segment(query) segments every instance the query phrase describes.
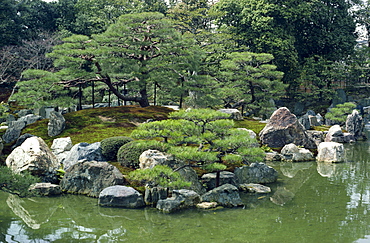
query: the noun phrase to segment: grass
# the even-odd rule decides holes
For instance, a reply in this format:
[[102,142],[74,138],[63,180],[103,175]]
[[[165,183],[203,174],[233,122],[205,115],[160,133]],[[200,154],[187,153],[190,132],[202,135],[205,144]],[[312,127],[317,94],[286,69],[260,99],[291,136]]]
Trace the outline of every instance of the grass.
[[234,121],[236,129],[237,128],[245,128],[249,129],[253,131],[258,135],[259,133],[266,125],[265,123],[262,123],[257,120],[252,119],[248,118],[243,119],[245,120],[238,121]]

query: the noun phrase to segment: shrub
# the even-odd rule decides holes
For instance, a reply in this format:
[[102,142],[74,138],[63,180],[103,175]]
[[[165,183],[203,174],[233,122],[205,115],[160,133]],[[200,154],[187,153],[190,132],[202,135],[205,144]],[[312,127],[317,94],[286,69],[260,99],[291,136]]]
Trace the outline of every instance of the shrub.
[[101,142],[102,154],[107,160],[112,161],[117,159],[117,153],[121,146],[132,141],[133,141],[133,139],[129,137],[123,136],[118,136],[116,137],[112,137],[104,139]]
[[0,189],[11,193],[16,194],[22,197],[29,196],[31,196],[31,194],[28,190],[29,186],[35,183],[39,182],[39,178],[32,176],[29,172],[25,171],[24,173],[18,174],[12,172],[11,169],[5,166],[0,166]]
[[329,119],[340,124],[340,125],[345,123],[348,115],[352,113],[356,106],[355,104],[350,102],[347,102],[343,104],[339,104],[335,107],[330,109],[330,110],[325,116],[326,119]]
[[127,143],[120,147],[117,154],[117,160],[122,166],[134,168],[136,169],[139,168],[139,158],[141,154],[145,151],[150,149],[154,150],[158,150],[162,152],[166,152],[169,148],[169,145],[158,141],[153,140],[145,141],[141,140],[138,140]]

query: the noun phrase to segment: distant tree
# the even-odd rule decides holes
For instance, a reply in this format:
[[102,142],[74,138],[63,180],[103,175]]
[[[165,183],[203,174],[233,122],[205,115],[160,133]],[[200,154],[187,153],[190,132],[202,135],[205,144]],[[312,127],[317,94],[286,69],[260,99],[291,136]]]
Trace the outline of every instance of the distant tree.
[[283,73],[276,70],[276,66],[271,64],[273,57],[271,54],[262,53],[240,52],[234,52],[227,55],[226,59],[221,61],[221,66],[222,70],[221,77],[223,78],[220,83],[219,91],[221,95],[220,96],[224,101],[226,107],[233,107],[242,106],[246,108],[249,113],[259,115],[266,108],[271,107],[270,102],[271,99],[278,99],[282,94],[283,96],[286,87],[281,80]]
[[352,113],[356,106],[355,104],[350,102],[347,102],[343,104],[339,104],[334,107],[330,109],[328,113],[326,113],[325,118],[328,119],[329,119],[340,124],[341,125],[345,123],[348,115]]
[[[121,16],[117,22],[109,27],[106,32],[92,37],[77,35],[64,39],[64,44],[57,46],[49,56],[55,58],[54,64],[61,69],[59,73],[69,86],[80,82],[95,81],[103,82],[116,96],[125,101],[138,102],[142,107],[149,106],[148,87],[151,83],[174,88],[182,70],[187,70],[196,62],[197,56],[192,55],[192,40],[184,38],[173,26],[172,22],[159,13],[141,13],[139,14],[129,14]],[[121,86],[125,84],[130,91],[128,95],[123,94],[116,88]]]

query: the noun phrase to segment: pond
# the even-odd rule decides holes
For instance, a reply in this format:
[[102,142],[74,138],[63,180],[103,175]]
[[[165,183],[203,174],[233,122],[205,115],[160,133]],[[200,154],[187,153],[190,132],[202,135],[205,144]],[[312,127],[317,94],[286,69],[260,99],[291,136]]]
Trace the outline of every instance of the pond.
[[360,142],[346,145],[347,162],[338,164],[309,162],[301,163],[275,163],[269,164],[279,171],[279,181],[272,185],[272,194],[258,195],[242,193],[242,198],[246,206],[242,208],[210,210],[206,211],[195,209],[186,210],[172,214],[163,214],[152,208],[138,210],[114,208],[105,208],[97,206],[97,199],[74,195],[67,195],[51,198],[22,198],[0,191],[0,242],[155,242],[270,242],[356,242],[361,243],[370,241],[370,178],[369,174],[370,142]]

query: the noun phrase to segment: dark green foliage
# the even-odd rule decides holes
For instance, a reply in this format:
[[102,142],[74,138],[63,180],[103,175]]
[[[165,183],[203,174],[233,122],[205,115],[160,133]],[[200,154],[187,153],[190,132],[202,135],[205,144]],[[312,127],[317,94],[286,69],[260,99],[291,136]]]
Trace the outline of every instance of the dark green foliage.
[[348,115],[352,113],[353,109],[357,106],[355,104],[350,102],[347,102],[343,104],[339,104],[335,107],[331,109],[330,110],[325,116],[326,119],[329,119],[336,122],[340,124],[344,124],[346,121]]
[[129,174],[129,179],[134,180],[140,181],[146,183],[150,182],[156,186],[160,186],[173,189],[178,189],[192,186],[191,185],[191,182],[187,182],[183,180],[178,172],[174,172],[170,167],[162,165],[158,165],[150,169],[143,169],[145,170],[140,169],[133,171]]
[[150,149],[154,150],[158,150],[162,152],[166,152],[169,148],[168,144],[153,140],[147,141],[140,140],[136,140],[125,144],[118,150],[117,157],[118,162],[120,162],[122,166],[134,168],[139,168],[139,158],[141,154],[145,151]]
[[11,171],[11,169],[5,166],[0,166],[0,189],[8,192],[16,194],[22,197],[30,196],[32,195],[28,190],[29,186],[32,184],[39,182],[39,178],[32,176],[29,172],[25,172],[21,174],[16,174]]
[[104,139],[101,141],[102,155],[109,161],[111,161],[116,160],[117,156],[117,153],[121,146],[129,142],[133,141],[133,139],[129,137],[123,136],[119,136],[115,137],[112,137]]

